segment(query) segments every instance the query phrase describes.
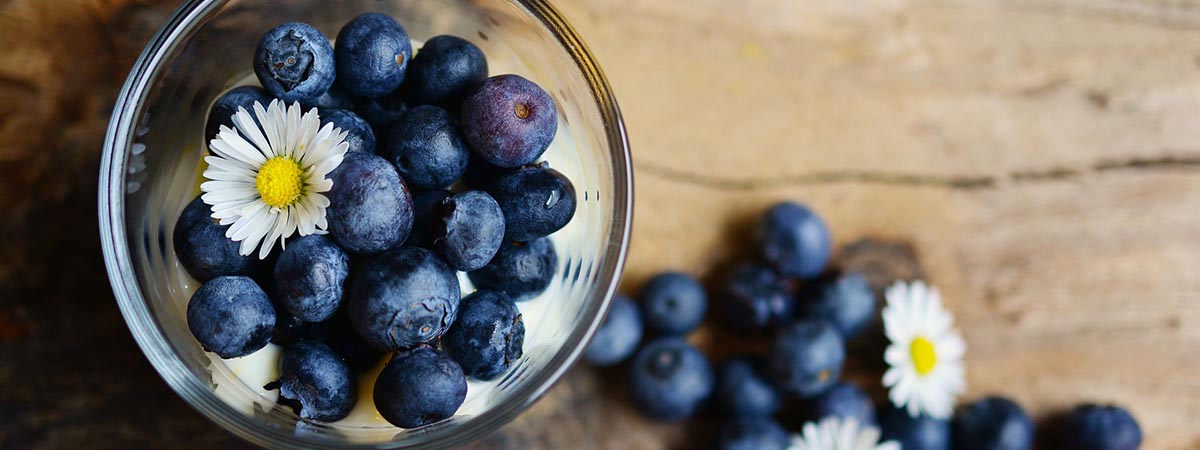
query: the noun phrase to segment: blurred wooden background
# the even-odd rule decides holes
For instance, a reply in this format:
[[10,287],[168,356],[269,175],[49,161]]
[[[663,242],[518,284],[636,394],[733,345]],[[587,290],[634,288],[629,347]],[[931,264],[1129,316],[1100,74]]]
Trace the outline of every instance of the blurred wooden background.
[[[633,289],[655,271],[673,268],[703,276],[744,250],[746,224],[768,204],[784,198],[810,203],[829,220],[847,265],[875,270],[877,278],[923,275],[941,288],[968,341],[969,399],[990,393],[1009,394],[1041,418],[1084,400],[1114,401],[1130,407],[1143,424],[1146,449],[1200,449],[1200,131],[1200,2],[1189,0],[813,0],[562,0],[555,2],[596,53],[621,101],[636,154],[636,230],[625,285]],[[0,3],[0,445],[2,449],[175,447],[234,448],[245,445],[201,418],[167,390],[133,343],[110,295],[96,238],[95,185],[100,143],[118,87],[144,43],[177,3],[154,0],[9,0]],[[578,367],[544,400],[504,430],[475,445],[481,449],[657,449],[697,447],[711,426],[651,424],[632,413],[619,388],[600,384],[609,374]],[[702,345],[727,349],[719,332],[703,331],[691,338]],[[855,379],[868,387],[877,380],[865,366]]]

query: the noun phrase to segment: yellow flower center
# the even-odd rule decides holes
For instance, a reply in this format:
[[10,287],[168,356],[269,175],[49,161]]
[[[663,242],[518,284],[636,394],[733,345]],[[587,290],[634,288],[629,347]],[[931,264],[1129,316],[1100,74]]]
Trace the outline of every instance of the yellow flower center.
[[299,199],[302,194],[303,184],[302,180],[303,170],[298,162],[284,156],[278,156],[270,159],[261,166],[256,177],[256,188],[265,203],[276,208],[282,208],[291,205]]
[[910,349],[912,359],[915,369],[919,375],[925,376],[933,370],[937,362],[937,357],[934,345],[926,337],[917,337],[911,342]]

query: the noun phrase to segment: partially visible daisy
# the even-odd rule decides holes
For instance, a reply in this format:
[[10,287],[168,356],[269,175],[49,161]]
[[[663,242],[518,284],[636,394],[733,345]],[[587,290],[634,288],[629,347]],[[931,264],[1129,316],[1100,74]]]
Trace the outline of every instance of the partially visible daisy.
[[951,416],[956,397],[966,390],[963,361],[966,345],[958,331],[954,328],[952,315],[944,309],[937,289],[918,281],[911,283],[897,282],[885,291],[886,303],[882,313],[886,335],[891,342],[883,356],[889,367],[882,379],[883,385],[889,389],[889,399],[898,408],[905,408],[910,416],[916,417],[922,414],[938,419],[945,419]]
[[348,133],[329,124],[322,127],[315,107],[303,115],[298,102],[286,107],[280,100],[274,100],[265,109],[258,101],[254,105],[254,117],[243,107],[232,118],[237,129],[221,126],[217,137],[210,142],[210,149],[217,155],[204,157],[208,167],[202,175],[208,180],[200,185],[204,202],[212,206],[213,216],[222,225],[231,225],[225,236],[241,243],[239,253],[248,256],[259,246],[259,259],[265,259],[277,239],[284,246],[284,239],[299,231],[300,235],[324,234],[327,228],[326,209],[330,203],[323,193],[330,190],[333,182],[326,176],[341,163],[349,145],[343,141]]
[[821,419],[818,423],[810,422],[804,423],[801,434],[792,435],[792,440],[788,450],[901,450],[901,446],[895,441],[879,442],[881,432],[877,427],[859,424],[856,419],[830,416]]

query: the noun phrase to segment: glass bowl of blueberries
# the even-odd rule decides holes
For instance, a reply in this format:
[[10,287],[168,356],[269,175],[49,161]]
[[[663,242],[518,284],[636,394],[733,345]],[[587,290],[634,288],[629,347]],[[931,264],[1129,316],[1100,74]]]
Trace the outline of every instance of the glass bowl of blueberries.
[[170,17],[137,60],[114,109],[102,157],[99,210],[106,265],[118,303],[138,344],[170,387],[213,422],[252,443],[272,448],[445,448],[468,443],[502,426],[546,393],[583,352],[615,293],[628,245],[633,204],[630,153],[618,106],[602,73],[580,38],[546,0],[361,0],[341,1],[191,0]]

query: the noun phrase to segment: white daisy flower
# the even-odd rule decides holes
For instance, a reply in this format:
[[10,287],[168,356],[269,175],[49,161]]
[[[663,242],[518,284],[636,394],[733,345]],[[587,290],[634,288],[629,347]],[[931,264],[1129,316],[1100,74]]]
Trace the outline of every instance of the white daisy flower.
[[954,327],[952,315],[944,309],[937,289],[917,281],[911,284],[898,282],[888,288],[885,294],[887,304],[882,313],[885,331],[890,343],[883,356],[889,367],[882,379],[883,385],[889,389],[889,399],[898,408],[905,408],[910,416],[924,414],[937,419],[945,419],[951,416],[956,397],[964,392],[966,387],[963,360],[966,347],[965,341]]
[[895,441],[878,442],[881,432],[877,427],[859,424],[856,419],[827,416],[818,423],[810,422],[805,423],[802,428],[802,434],[793,434],[788,450],[901,450],[900,445]]
[[236,129],[221,126],[217,137],[210,142],[210,148],[216,156],[205,156],[208,167],[203,174],[207,180],[200,185],[204,202],[212,206],[213,216],[222,225],[231,225],[225,236],[241,243],[240,254],[249,255],[258,246],[260,259],[265,259],[277,239],[282,247],[285,239],[299,230],[300,235],[324,234],[327,228],[326,209],[330,203],[323,193],[330,190],[333,182],[326,176],[340,165],[349,146],[344,141],[348,133],[330,124],[321,127],[316,107],[303,115],[298,102],[288,107],[278,99],[265,108],[257,102],[253,106],[255,118],[243,107],[232,117]]

